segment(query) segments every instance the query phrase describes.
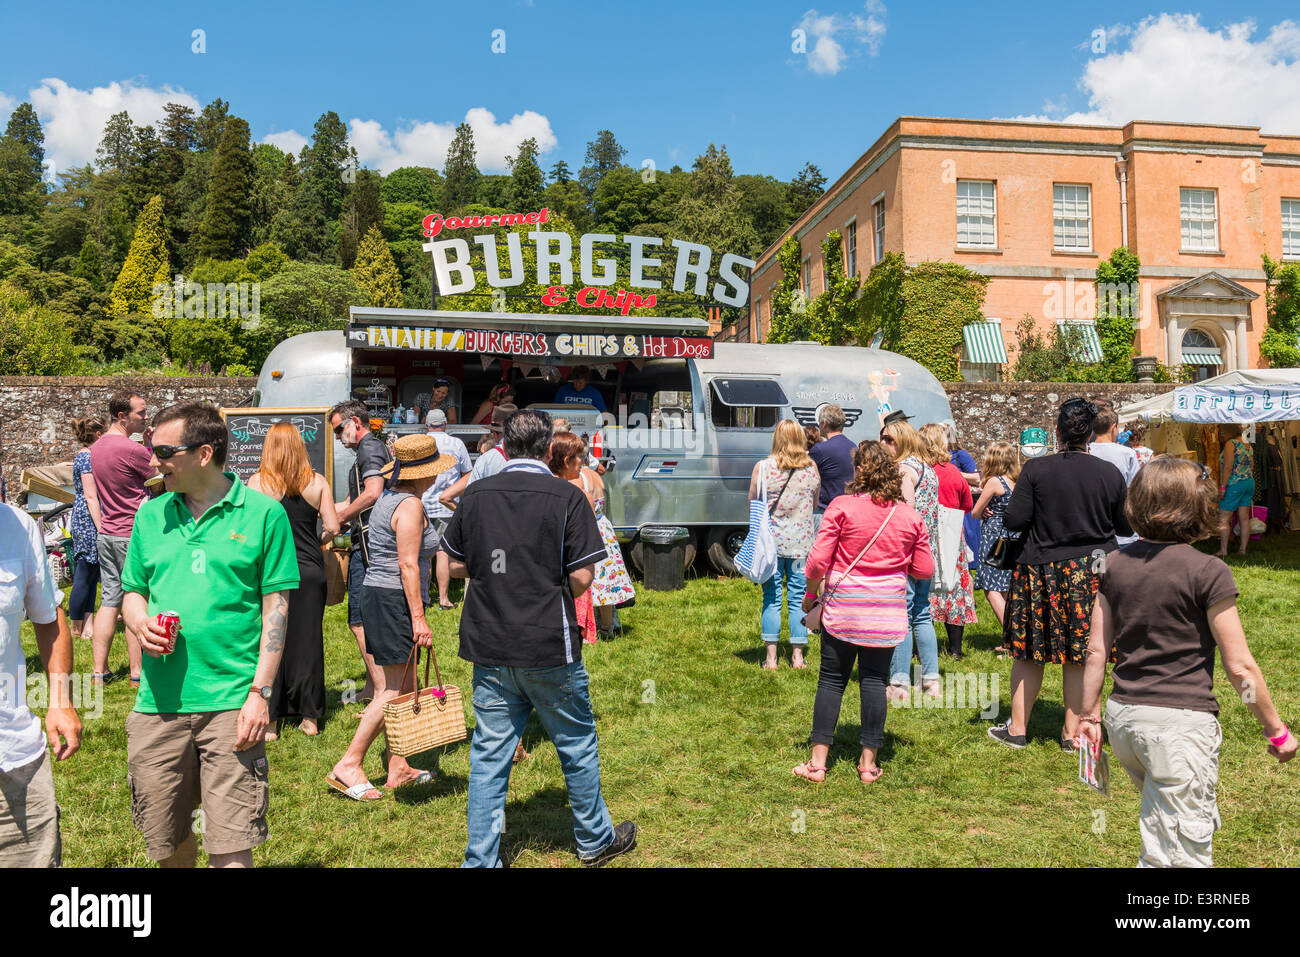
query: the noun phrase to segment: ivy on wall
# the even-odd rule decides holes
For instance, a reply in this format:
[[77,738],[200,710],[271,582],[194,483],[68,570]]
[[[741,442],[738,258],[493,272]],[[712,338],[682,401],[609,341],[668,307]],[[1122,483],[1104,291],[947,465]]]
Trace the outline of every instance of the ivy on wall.
[[1263,265],[1267,279],[1266,304],[1268,325],[1260,345],[1261,354],[1273,368],[1300,367],[1300,263],[1280,264],[1264,254]]
[[924,366],[941,381],[953,381],[960,378],[959,357],[963,339],[962,330],[965,324],[983,320],[982,310],[989,279],[955,263],[930,260],[905,269],[900,287],[901,311],[897,340],[891,343],[888,331],[880,346],[908,357]]
[[1098,372],[1104,377],[1096,381],[1123,382],[1133,381],[1135,377],[1133,366],[1135,323],[1140,307],[1139,282],[1140,262],[1137,256],[1125,247],[1117,247],[1108,259],[1098,263],[1095,282],[1097,307],[1096,326],[1104,359]]
[[808,313],[808,303],[801,286],[801,244],[792,234],[782,245],[776,257],[782,272],[781,285],[771,299],[771,317],[767,342],[780,343],[814,339],[812,320]]

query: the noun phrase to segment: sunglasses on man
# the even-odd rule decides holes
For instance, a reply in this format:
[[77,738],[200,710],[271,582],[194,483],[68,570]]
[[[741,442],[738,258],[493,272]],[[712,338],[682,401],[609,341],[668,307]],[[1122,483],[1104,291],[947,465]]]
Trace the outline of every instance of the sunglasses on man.
[[194,444],[176,445],[153,445],[152,450],[159,460],[168,460],[178,453],[199,448],[205,443],[192,443]]

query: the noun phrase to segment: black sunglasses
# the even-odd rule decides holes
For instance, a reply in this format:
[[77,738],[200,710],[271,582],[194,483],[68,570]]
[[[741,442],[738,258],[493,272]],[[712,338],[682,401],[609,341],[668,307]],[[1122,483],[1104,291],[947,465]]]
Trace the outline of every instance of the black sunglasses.
[[152,450],[159,460],[168,460],[179,452],[191,450],[201,447],[204,443],[194,443],[183,445],[153,445]]

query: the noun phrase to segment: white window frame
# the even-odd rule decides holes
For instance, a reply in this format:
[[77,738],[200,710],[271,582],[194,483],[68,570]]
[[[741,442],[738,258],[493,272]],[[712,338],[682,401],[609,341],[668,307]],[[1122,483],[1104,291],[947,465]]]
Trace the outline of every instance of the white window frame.
[[[958,179],[957,184],[957,247],[972,249],[994,249],[998,248],[997,233],[997,180]],[[970,204],[972,186],[984,187],[988,187],[989,211],[984,210],[985,195],[977,197],[981,208],[976,212],[972,212]],[[962,197],[963,186],[966,187],[967,195]],[[973,241],[971,236],[977,236],[979,241]],[[963,230],[966,235],[966,241],[962,240]]]
[[873,240],[874,264],[878,264],[883,259],[884,251],[885,208],[883,195],[872,204],[873,216]]
[[812,264],[811,255],[804,257],[802,264],[801,288],[804,294],[806,300],[811,301],[812,297]]
[[846,275],[856,275],[857,267],[857,240],[856,215],[844,223],[844,261]]
[[[1093,238],[1091,208],[1091,184],[1071,183],[1053,183],[1053,250],[1067,252],[1093,252]],[[1084,227],[1086,234],[1086,244],[1078,245],[1080,222]],[[1082,217],[1078,215],[1079,211],[1080,189],[1084,205]],[[1075,204],[1073,211],[1067,207],[1068,202]],[[1071,211],[1075,215],[1067,215]]]
[[1300,199],[1294,198],[1284,198],[1281,202],[1282,258],[1286,260],[1300,260]]
[[[1218,228],[1217,188],[1180,187],[1180,250],[1184,252],[1221,252]],[[1206,241],[1203,235],[1205,223],[1211,223],[1210,245],[1203,245]],[[1207,219],[1204,215],[1206,195],[1210,198],[1211,217]],[[1193,232],[1202,234],[1193,242]]]

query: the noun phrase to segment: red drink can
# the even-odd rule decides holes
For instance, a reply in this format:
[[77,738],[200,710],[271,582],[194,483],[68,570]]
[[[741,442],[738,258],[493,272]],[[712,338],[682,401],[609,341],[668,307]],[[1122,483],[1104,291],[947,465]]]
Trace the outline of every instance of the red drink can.
[[165,631],[168,641],[167,653],[174,651],[180,625],[179,613],[175,611],[162,611],[157,616],[157,623]]

